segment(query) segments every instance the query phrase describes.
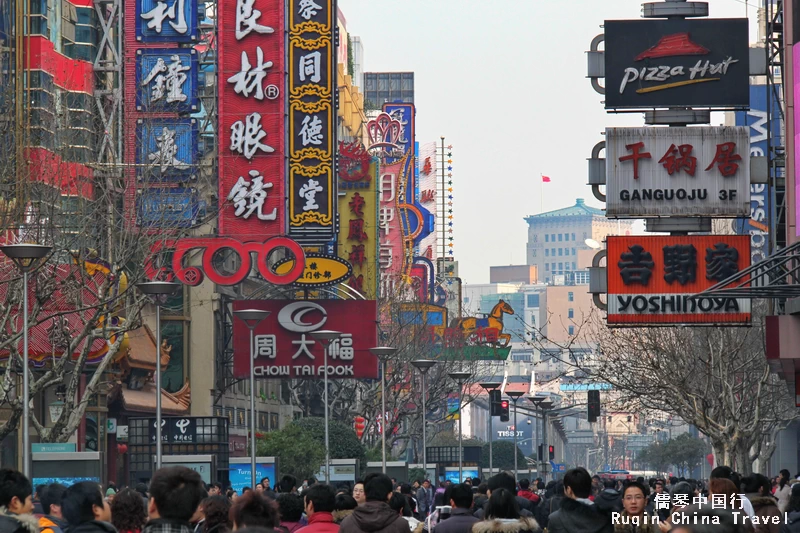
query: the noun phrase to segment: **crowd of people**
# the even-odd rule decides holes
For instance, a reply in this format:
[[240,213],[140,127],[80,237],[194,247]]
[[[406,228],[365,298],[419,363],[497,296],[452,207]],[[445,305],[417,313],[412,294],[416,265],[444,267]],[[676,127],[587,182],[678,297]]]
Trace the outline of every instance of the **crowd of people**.
[[473,533],[776,533],[800,533],[800,475],[793,479],[785,469],[775,480],[756,474],[743,478],[726,466],[714,468],[708,482],[679,478],[618,481],[601,479],[582,468],[570,469],[560,481],[516,480],[512,474],[504,471],[485,480],[468,479],[463,483],[440,482],[435,487],[428,479],[405,483],[374,472],[351,486],[336,487],[306,479],[299,487],[296,478],[286,474],[273,488],[268,477],[240,494],[217,483],[206,486],[196,471],[175,465],[156,471],[148,484],[118,490],[112,482],[105,492],[96,482],[80,482],[68,487],[58,483],[34,488],[26,477],[13,469],[0,469],[0,533],[271,533]]

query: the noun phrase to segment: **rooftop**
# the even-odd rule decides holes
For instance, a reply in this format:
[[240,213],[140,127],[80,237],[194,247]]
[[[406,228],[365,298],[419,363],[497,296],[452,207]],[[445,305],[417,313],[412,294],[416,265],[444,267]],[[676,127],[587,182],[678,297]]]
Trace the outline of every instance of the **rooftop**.
[[529,216],[524,219],[530,223],[534,219],[539,219],[553,217],[580,216],[592,215],[593,216],[606,216],[603,210],[591,207],[586,205],[584,199],[578,198],[573,206]]

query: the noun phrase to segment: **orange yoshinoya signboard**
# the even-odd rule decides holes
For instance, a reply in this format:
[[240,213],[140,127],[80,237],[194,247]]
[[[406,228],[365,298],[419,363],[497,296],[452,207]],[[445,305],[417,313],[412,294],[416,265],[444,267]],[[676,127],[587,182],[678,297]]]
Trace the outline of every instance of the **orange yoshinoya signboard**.
[[747,236],[733,235],[692,235],[688,236],[609,236],[607,240],[608,262],[608,324],[626,326],[677,324],[746,324],[750,322],[750,300],[717,296],[697,298],[693,296],[737,273],[750,265],[750,243]]

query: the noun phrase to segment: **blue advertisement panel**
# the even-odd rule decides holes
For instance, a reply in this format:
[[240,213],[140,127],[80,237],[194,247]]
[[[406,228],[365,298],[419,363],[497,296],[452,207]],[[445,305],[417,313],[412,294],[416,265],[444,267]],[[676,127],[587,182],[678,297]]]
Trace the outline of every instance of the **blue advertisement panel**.
[[[243,489],[251,486],[251,466],[249,462],[245,464],[231,464],[229,468],[229,482],[233,490],[237,491],[238,494],[241,494]],[[256,479],[258,484],[264,477],[269,478],[271,486],[274,486],[276,482],[276,469],[274,463],[262,463],[256,462]]]
[[536,450],[536,445],[535,430],[536,419],[520,413],[517,414],[517,426],[515,430],[514,423],[513,402],[510,406],[510,420],[507,422],[501,422],[498,417],[492,417],[492,438],[496,441],[504,441],[513,442],[514,438],[514,434],[516,431],[517,446],[523,452],[525,456],[531,456]]
[[[781,86],[775,86],[775,92],[770,99],[772,109],[770,113],[767,112],[767,95],[768,87],[764,85],[750,85],[750,111],[735,112],[736,126],[748,126],[750,130],[750,138],[751,156],[768,156],[767,136],[770,131],[773,139],[772,146],[781,145],[781,134],[780,105],[777,97],[781,94]],[[733,223],[733,229],[739,234],[749,234],[751,238],[751,263],[756,263],[768,255],[769,225],[769,216],[770,208],[768,188],[766,184],[751,184],[751,215],[749,219],[736,219]]]
[[136,105],[138,111],[156,112],[193,113],[200,110],[198,92],[199,66],[196,49],[173,48],[171,49],[137,49],[136,54]]
[[199,16],[198,3],[194,0],[136,0],[136,40],[143,43],[165,42],[188,43],[198,41]]
[[447,468],[445,474],[445,481],[449,481],[452,483],[460,483],[464,482],[468,478],[473,479],[480,478],[480,472],[478,467],[469,467],[466,466],[462,468],[463,477],[459,480],[459,470],[456,468]]
[[197,192],[194,188],[174,188],[150,187],[146,189],[138,191],[136,200],[137,216],[137,226],[144,227],[190,228],[196,225],[199,217],[200,205]]
[[[398,141],[396,143],[400,150],[404,154],[409,153],[414,154],[415,133],[415,109],[414,104],[408,103],[387,104],[383,104],[383,112],[387,113],[393,120],[397,120],[400,124],[401,128]],[[385,165],[394,163],[400,159],[396,157],[386,157]],[[415,191],[413,187],[407,192],[413,197]]]
[[151,183],[159,182],[168,183],[173,183],[196,179],[197,175],[198,155],[197,143],[198,139],[198,125],[196,119],[156,119],[145,121],[139,118],[137,126],[138,148],[136,157],[138,179]]

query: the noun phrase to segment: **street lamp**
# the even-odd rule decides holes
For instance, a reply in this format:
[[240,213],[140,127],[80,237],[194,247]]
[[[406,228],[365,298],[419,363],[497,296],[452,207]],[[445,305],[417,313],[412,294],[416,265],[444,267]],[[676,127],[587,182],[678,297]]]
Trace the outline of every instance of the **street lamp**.
[[160,469],[162,464],[162,403],[161,384],[162,380],[161,375],[161,341],[160,318],[161,305],[166,296],[174,294],[182,285],[176,282],[160,281],[151,281],[136,284],[136,286],[142,293],[151,297],[151,302],[155,305],[156,313],[156,324],[155,328],[156,338],[156,374],[155,378],[156,386],[156,470]]
[[422,440],[423,462],[423,468],[426,478],[428,477],[427,472],[426,439],[426,377],[427,371],[435,365],[437,361],[427,360],[415,360],[410,363],[421,373],[422,387]]
[[515,479],[518,480],[519,478],[518,468],[517,445],[517,402],[524,392],[520,391],[510,391],[505,394],[510,397],[514,403],[514,428],[513,432],[514,452],[514,465]]
[[502,383],[498,382],[487,382],[479,384],[489,395],[489,405],[488,428],[488,433],[487,435],[489,443],[489,471],[491,477],[493,470],[493,456],[492,441],[493,443],[492,426],[493,419],[492,412],[493,406],[491,398],[491,391],[495,390],[502,386]]
[[254,365],[255,353],[254,330],[258,325],[270,315],[270,311],[255,309],[233,310],[234,315],[245,323],[249,331],[250,342],[249,346],[250,394],[250,448],[251,470],[251,487],[256,487],[256,420],[255,397],[255,380]]
[[385,399],[386,395],[385,374],[387,359],[397,353],[398,349],[393,347],[387,347],[376,347],[370,348],[370,352],[380,360],[381,364],[381,388],[382,410],[382,416],[383,424],[381,433],[382,445],[382,473],[386,475],[386,433],[387,429],[386,412],[386,403]]
[[[547,410],[555,404],[552,399],[546,397],[539,402],[539,406],[542,410],[542,429],[543,451],[543,455],[549,454],[549,448],[547,432]],[[545,475],[545,481],[547,471],[545,458],[543,457],[542,460],[542,464]]]
[[331,342],[340,338],[342,334],[341,332],[328,330],[319,330],[310,333],[311,337],[322,344],[324,348],[323,373],[324,377],[324,415],[325,445],[326,457],[325,461],[326,473],[326,483],[330,483],[330,457],[329,434],[329,416],[328,393],[328,349]]
[[458,426],[459,432],[459,483],[463,483],[463,443],[462,420],[461,406],[463,394],[463,384],[473,375],[469,372],[464,371],[462,372],[450,372],[448,375],[459,384],[459,399],[458,410],[459,422]]
[[53,250],[50,246],[34,244],[15,244],[0,246],[0,250],[6,257],[12,261],[23,276],[23,455],[23,474],[30,480],[29,405],[29,396],[30,392],[29,379],[28,302],[28,274],[43,264],[43,259]]

